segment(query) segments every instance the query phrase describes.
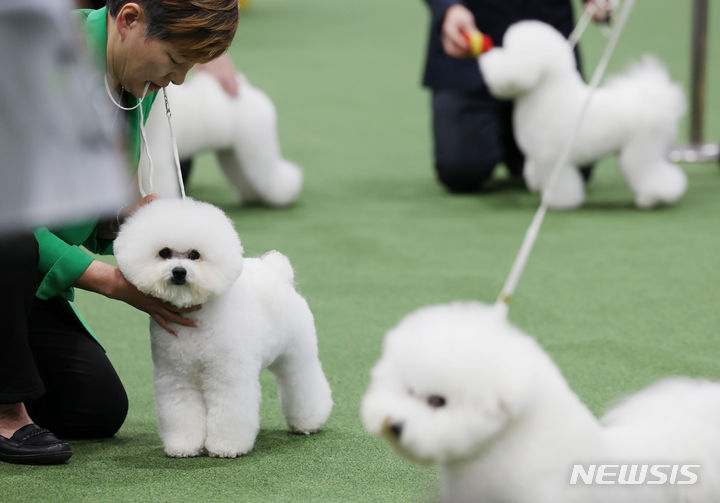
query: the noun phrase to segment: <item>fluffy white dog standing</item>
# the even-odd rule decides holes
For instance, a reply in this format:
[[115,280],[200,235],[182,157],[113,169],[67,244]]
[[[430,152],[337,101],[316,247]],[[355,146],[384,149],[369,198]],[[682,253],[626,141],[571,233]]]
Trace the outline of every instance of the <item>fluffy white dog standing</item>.
[[[242,74],[237,74],[240,97],[234,98],[228,95],[213,76],[198,71],[181,86],[169,85],[167,91],[172,117],[173,131],[176,137],[180,158],[186,158],[204,151],[215,151],[222,170],[244,203],[260,203],[272,206],[287,206],[296,200],[302,188],[303,174],[298,166],[282,158],[277,131],[277,113],[272,101],[263,91],[252,85]],[[153,163],[152,185],[144,179],[144,187],[152,187],[152,191],[167,197],[178,197],[179,193],[171,140],[161,92],[149,115],[146,127]],[[147,159],[143,153],[140,172],[149,177]]]
[[542,194],[550,207],[560,209],[576,208],[585,201],[584,185],[577,168],[612,153],[618,153],[620,168],[635,197],[635,204],[642,208],[676,202],[686,191],[687,177],[680,168],[666,160],[666,155],[677,135],[677,124],[687,108],[681,86],[670,81],[667,71],[657,60],[647,57],[623,74],[612,77],[595,91],[570,152],[568,163],[561,168],[553,191],[545,191],[548,179],[577,123],[583,105],[590,90],[577,70],[570,43],[551,26],[538,21],[523,21],[510,26],[503,39],[503,46],[490,50],[478,59],[481,71],[490,91],[495,97],[514,100],[513,123],[516,140],[526,159],[524,174],[528,188]]
[[[427,307],[410,314],[386,335],[382,356],[373,369],[370,384],[362,403],[362,418],[367,431],[384,434],[399,451],[414,460],[441,464],[442,499],[449,502],[518,503],[708,503],[720,501],[720,383],[680,378],[663,379],[622,402],[598,421],[570,389],[556,365],[535,340],[510,324],[496,306],[470,302]],[[571,484],[573,464],[584,464],[584,476],[591,470],[590,465],[611,465],[601,478],[610,481],[629,476],[620,472],[622,463],[636,464],[636,485],[588,484],[578,475],[575,485]],[[694,465],[674,468],[666,466],[649,473],[649,464]]]
[[118,265],[127,279],[141,291],[180,307],[202,304],[201,310],[183,314],[196,322],[196,327],[174,326],[177,335],[172,335],[151,319],[151,337],[156,405],[160,435],[167,455],[173,457],[197,456],[205,449],[214,457],[235,457],[251,451],[259,429],[260,371],[268,367],[275,376],[284,417],[292,432],[308,434],[317,431],[328,419],[332,406],[331,391],[320,364],[313,316],[305,300],[294,288],[292,268],[287,258],[274,250],[259,258],[243,259],[241,243],[230,220],[216,206],[189,199],[159,199],[140,209],[124,223],[114,245]]

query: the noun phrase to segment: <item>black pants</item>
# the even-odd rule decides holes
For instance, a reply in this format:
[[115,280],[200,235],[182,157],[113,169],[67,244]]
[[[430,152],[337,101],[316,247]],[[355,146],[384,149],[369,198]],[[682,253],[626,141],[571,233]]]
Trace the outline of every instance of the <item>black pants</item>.
[[114,435],[125,420],[128,408],[127,396],[120,380],[101,346],[89,335],[65,301],[59,299],[43,300],[35,298],[38,257],[37,243],[32,234],[0,238],[0,259],[5,267],[0,279],[0,317],[6,326],[0,333],[0,403],[24,402],[33,421],[65,438],[102,438]]
[[513,174],[521,175],[524,159],[514,139],[512,127],[512,105],[508,102],[501,102],[484,94],[453,90],[433,91],[432,101],[435,168],[439,180],[450,192],[474,192],[480,190],[491,177],[496,165],[503,162]]
[[[512,175],[521,175],[523,170],[524,157],[515,140],[512,125],[512,104],[508,102],[498,101],[482,93],[474,93],[452,90],[434,91],[432,99],[435,168],[438,179],[449,191],[457,193],[477,192],[482,189],[493,173],[497,164],[504,163]],[[592,175],[593,165],[580,166],[581,177],[587,182]]]

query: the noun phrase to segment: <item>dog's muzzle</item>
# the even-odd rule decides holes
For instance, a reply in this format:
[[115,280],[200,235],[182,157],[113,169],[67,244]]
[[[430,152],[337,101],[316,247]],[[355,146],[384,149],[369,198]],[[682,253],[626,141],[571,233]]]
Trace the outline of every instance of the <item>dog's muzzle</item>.
[[186,283],[186,279],[187,273],[186,269],[182,267],[176,267],[172,269],[172,273],[171,282],[176,285],[182,285]]
[[387,437],[391,439],[396,440],[400,438],[402,434],[403,423],[398,421],[393,422],[388,416],[383,422],[382,429],[382,433]]

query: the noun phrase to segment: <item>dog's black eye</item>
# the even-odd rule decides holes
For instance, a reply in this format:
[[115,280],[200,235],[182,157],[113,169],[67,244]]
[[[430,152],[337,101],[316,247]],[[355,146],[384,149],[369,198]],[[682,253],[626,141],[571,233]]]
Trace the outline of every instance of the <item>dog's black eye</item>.
[[438,408],[442,407],[446,405],[446,399],[443,397],[439,395],[430,395],[427,399],[427,403],[430,407],[434,408]]
[[198,251],[197,250],[193,250],[189,252],[188,257],[191,260],[198,260],[200,257],[200,255]]
[[171,258],[172,254],[172,251],[168,248],[167,247],[162,249],[159,252],[159,256],[164,259],[168,259]]

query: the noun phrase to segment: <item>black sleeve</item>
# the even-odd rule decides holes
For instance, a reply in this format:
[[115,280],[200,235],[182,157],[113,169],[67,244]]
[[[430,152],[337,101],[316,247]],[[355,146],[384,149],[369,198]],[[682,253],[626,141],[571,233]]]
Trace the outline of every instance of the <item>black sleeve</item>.
[[431,11],[433,19],[443,19],[448,8],[453,5],[462,3],[458,0],[425,0]]

